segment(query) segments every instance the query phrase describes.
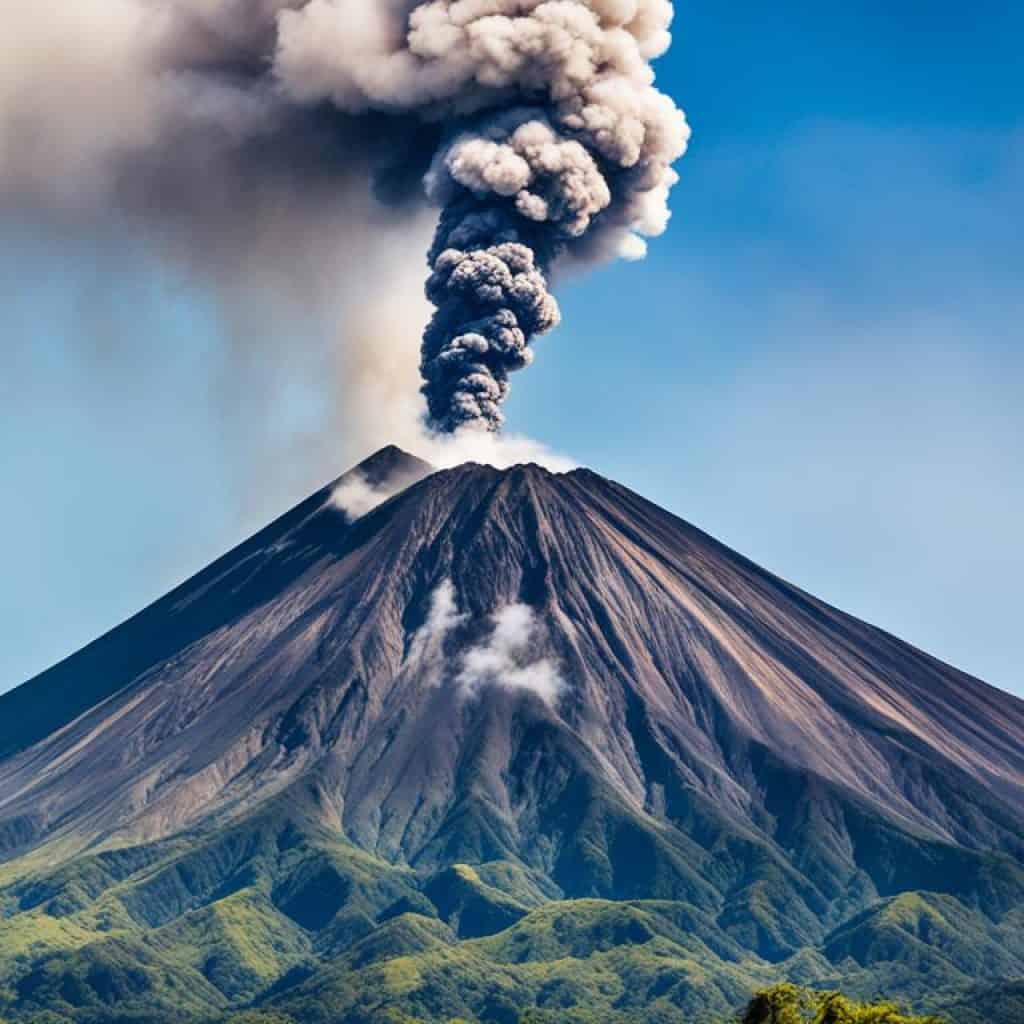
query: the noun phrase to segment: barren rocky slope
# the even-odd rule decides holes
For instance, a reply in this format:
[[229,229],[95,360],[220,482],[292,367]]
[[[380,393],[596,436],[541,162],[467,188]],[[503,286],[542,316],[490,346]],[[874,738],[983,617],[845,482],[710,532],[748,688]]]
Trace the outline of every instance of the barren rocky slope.
[[[885,901],[915,890],[952,900],[1008,957],[995,976],[1012,977],[1024,956],[1011,939],[1024,896],[1024,704],[814,599],[625,489],[584,469],[558,476],[532,465],[503,471],[467,465],[428,475],[354,522],[334,504],[328,487],[135,619],[0,701],[0,855],[18,884],[8,892],[14,911],[41,906],[74,881],[77,914],[115,883],[97,881],[83,903],[75,865],[136,850],[147,866],[218,840],[225,830],[289,830],[369,854],[388,895],[359,904],[370,922],[400,897],[475,935],[498,931],[552,898],[659,899],[686,906],[705,923],[708,942],[731,943],[754,963],[783,962],[813,948],[818,976],[840,962],[872,968]],[[328,920],[312,922],[282,907],[290,869],[260,859],[271,904],[309,935],[339,927],[357,885],[332,860],[350,895],[330,900]],[[384,449],[356,471],[374,483],[421,478],[430,468],[395,449]],[[181,898],[180,913],[215,903],[258,845],[211,870],[213,881]],[[499,865],[490,881],[450,874],[456,864]]]

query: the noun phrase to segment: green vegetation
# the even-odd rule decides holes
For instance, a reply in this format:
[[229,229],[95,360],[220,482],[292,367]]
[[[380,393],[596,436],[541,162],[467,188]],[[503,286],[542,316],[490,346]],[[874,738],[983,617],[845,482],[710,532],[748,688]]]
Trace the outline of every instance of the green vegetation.
[[[705,891],[665,884],[665,899],[567,898],[550,877],[512,861],[458,864],[432,874],[386,863],[339,840],[336,834],[272,809],[226,829],[167,843],[89,853],[47,869],[45,854],[6,872],[0,887],[0,1015],[11,1024],[560,1024],[921,1024],[930,1018],[900,1015],[894,1007],[870,1002],[882,990],[919,1013],[933,1012],[957,1024],[1015,1024],[1024,1019],[1024,987],[1004,980],[1024,977],[1024,906],[1001,891],[998,871],[983,895],[969,901],[947,893],[905,892],[885,899],[867,898],[829,931],[810,913],[811,899],[794,895],[797,882],[755,846],[734,842],[720,847],[725,897],[715,904]],[[658,852],[625,826],[618,833],[637,857]],[[760,990],[745,1017],[736,1013]],[[807,991],[776,985],[794,981]]]
[[932,1016],[925,1017],[904,1015],[895,1004],[887,1002],[859,1003],[837,992],[815,992],[787,984],[781,984],[755,995],[740,1019],[740,1024],[941,1024],[939,1018]]
[[437,913],[449,924],[460,938],[472,938],[496,933],[512,925],[526,915],[528,908],[500,890],[484,882],[477,870],[467,865],[457,864],[435,875],[425,887],[424,893],[436,909]]
[[996,1022],[1024,1022],[1024,980],[973,986],[944,1007],[945,1016],[955,1024],[992,1024]]
[[294,1019],[278,1013],[268,1013],[261,1011],[245,1011],[240,1013],[234,1013],[226,1018],[226,1024],[295,1024]]

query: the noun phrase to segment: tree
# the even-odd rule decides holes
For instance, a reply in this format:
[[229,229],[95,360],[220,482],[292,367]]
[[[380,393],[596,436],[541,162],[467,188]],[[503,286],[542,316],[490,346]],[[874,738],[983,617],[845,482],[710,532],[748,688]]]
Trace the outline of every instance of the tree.
[[806,1013],[813,1007],[811,994],[789,983],[782,983],[755,995],[741,1018],[740,1024],[803,1024],[808,1019]]
[[901,1013],[896,1005],[888,1002],[865,1004],[854,1001],[838,992],[813,992],[788,983],[782,983],[755,995],[739,1020],[739,1024],[944,1024],[939,1018],[931,1016],[909,1016]]

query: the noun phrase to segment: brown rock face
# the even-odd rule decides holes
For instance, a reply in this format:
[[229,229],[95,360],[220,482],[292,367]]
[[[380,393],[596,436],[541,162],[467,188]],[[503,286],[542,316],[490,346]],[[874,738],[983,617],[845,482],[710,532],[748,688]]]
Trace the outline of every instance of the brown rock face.
[[[751,949],[778,955],[820,936],[826,924],[881,894],[926,887],[997,904],[1017,891],[1024,852],[1024,704],[801,592],[629,491],[584,469],[557,476],[531,465],[502,472],[472,464],[439,473],[393,448],[358,467],[370,482],[419,480],[353,522],[334,505],[328,487],[131,621],[0,701],[0,860],[61,837],[73,849],[112,839],[142,842],[237,819],[281,794],[368,851],[421,868],[502,860],[522,863],[568,894],[675,898],[710,911]],[[786,907],[774,924],[764,915],[773,900]]]

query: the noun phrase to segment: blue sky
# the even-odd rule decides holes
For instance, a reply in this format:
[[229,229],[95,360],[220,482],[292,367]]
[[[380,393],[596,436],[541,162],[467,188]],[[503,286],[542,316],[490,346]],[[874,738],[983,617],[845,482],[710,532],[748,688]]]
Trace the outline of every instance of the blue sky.
[[[678,8],[675,47],[659,65],[659,80],[686,108],[696,133],[673,200],[674,222],[644,263],[614,265],[564,284],[562,328],[538,343],[536,365],[516,378],[509,423],[645,494],[795,583],[998,685],[1024,695],[1024,641],[1019,625],[1019,582],[1024,576],[1024,406],[1022,193],[1024,81],[1016,61],[1024,14],[1006,3],[791,3],[691,3]],[[291,457],[324,409],[300,372],[236,386],[213,310],[199,294],[145,260],[142,242],[112,227],[108,238],[53,241],[39,223],[6,221],[0,229],[0,290],[7,364],[0,378],[0,552],[1,690],[15,685],[110,627],[346,466],[321,446],[314,459]]]

